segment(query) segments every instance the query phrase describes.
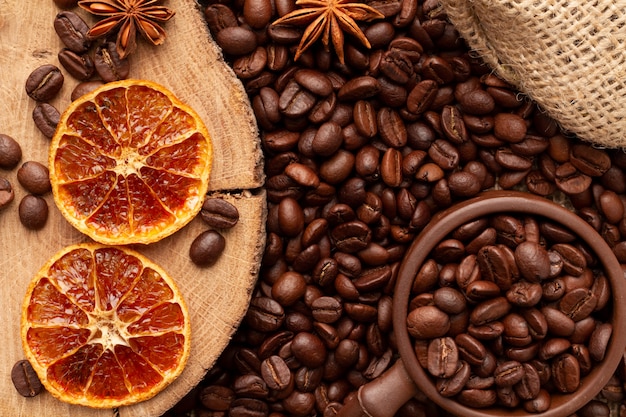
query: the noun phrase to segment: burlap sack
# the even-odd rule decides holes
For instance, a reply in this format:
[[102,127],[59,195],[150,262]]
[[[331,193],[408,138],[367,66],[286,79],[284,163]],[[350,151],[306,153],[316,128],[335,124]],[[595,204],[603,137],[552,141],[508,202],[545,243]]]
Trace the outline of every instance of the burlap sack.
[[626,147],[626,0],[440,0],[450,19],[471,48],[480,54],[489,65],[503,78],[531,97],[565,128],[585,140],[609,147]]

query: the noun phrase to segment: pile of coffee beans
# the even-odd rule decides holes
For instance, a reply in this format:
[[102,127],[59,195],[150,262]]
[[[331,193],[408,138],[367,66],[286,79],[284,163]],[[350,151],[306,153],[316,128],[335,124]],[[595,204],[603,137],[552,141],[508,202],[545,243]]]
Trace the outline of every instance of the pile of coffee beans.
[[597,267],[595,255],[569,230],[539,217],[519,218],[505,213],[488,218],[481,218],[464,225],[436,245],[414,279],[407,323],[408,332],[414,339],[419,362],[431,375],[438,391],[445,397],[452,397],[468,407],[482,408],[497,404],[510,408],[522,407],[528,412],[544,412],[550,407],[550,393],[573,393],[579,388],[581,379],[603,360],[612,332],[610,297],[611,289],[602,269]]
[[[436,212],[488,189],[517,189],[556,200],[585,219],[602,235],[622,263],[626,263],[626,154],[620,150],[598,149],[563,131],[529,99],[501,80],[466,46],[436,0],[371,0],[366,2],[386,15],[384,19],[359,24],[373,48],[368,49],[346,34],[344,64],[319,41],[293,61],[304,28],[272,26],[273,21],[298,7],[294,0],[201,0],[209,30],[247,91],[260,128],[266,165],[268,204],[267,243],[260,276],[248,314],[230,344],[201,384],[165,415],[170,416],[334,416],[361,385],[381,375],[398,357],[391,321],[391,298],[398,268],[408,246]],[[575,414],[581,417],[626,414],[624,401],[625,361],[598,397]],[[444,416],[448,415],[420,394],[398,411],[397,416]],[[553,390],[549,389],[537,396],[545,403]],[[584,253],[589,269],[595,262]]]

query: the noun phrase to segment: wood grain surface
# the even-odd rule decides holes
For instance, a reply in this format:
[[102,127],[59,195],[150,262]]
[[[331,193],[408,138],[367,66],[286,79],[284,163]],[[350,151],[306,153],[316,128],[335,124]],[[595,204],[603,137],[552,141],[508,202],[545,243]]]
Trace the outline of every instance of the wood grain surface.
[[[131,55],[131,78],[148,79],[163,85],[198,112],[206,123],[214,142],[215,154],[209,194],[224,198],[236,205],[240,213],[240,221],[233,229],[224,232],[227,248],[217,264],[209,268],[198,268],[188,259],[190,241],[208,227],[198,218],[177,233],[155,244],[133,247],[159,264],[175,279],[185,298],[191,313],[192,349],[189,361],[182,375],[171,385],[153,399],[117,410],[99,410],[62,403],[45,392],[33,398],[23,398],[14,389],[9,375],[13,364],[24,357],[19,336],[20,310],[26,288],[33,276],[52,255],[65,246],[89,240],[64,221],[50,194],[44,197],[51,208],[47,225],[40,231],[29,231],[20,224],[17,210],[20,199],[27,193],[17,184],[16,171],[0,170],[0,176],[8,178],[15,188],[16,200],[0,214],[0,333],[4,338],[0,352],[0,392],[4,393],[0,407],[0,416],[101,417],[107,416],[144,417],[160,416],[174,405],[200,381],[222,352],[245,314],[258,273],[265,240],[266,199],[263,190],[263,160],[256,124],[246,94],[230,68],[224,63],[219,49],[211,39],[199,7],[193,0],[170,0],[164,3],[177,12],[174,18],[164,25],[168,36],[165,44],[155,47],[139,40],[137,52]],[[30,115],[36,103],[25,94],[25,80],[31,71],[42,64],[50,63],[60,66],[56,55],[63,47],[53,28],[53,19],[59,11],[52,0],[0,0],[0,133],[8,134],[21,143],[24,161],[34,160],[46,164],[49,142],[35,127]],[[78,82],[65,72],[64,87],[52,103],[61,111],[69,104],[71,91]],[[96,20],[80,9],[75,9],[90,24]]]

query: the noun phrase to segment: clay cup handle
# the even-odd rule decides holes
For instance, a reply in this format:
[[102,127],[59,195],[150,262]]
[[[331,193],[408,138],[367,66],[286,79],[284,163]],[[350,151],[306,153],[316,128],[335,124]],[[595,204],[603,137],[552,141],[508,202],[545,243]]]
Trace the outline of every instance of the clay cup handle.
[[418,393],[418,388],[408,374],[400,358],[395,364],[382,375],[370,382],[360,387],[357,394],[342,407],[337,414],[337,417],[393,417],[399,408]]

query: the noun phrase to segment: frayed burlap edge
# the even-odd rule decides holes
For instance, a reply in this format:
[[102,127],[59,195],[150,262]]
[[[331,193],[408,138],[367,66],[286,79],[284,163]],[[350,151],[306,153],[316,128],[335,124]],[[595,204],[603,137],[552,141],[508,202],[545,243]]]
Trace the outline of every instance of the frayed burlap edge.
[[591,2],[556,0],[440,0],[450,20],[468,44],[498,75],[534,100],[566,130],[585,140],[600,146],[613,148],[626,146],[626,0],[598,0]]

